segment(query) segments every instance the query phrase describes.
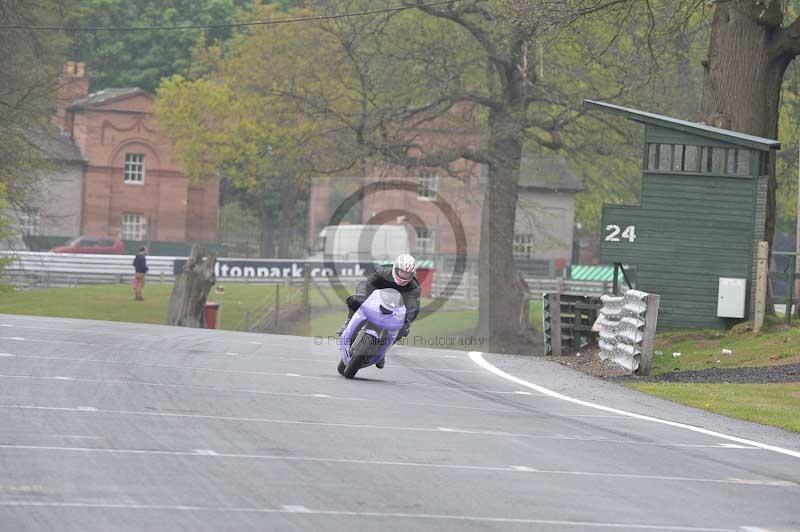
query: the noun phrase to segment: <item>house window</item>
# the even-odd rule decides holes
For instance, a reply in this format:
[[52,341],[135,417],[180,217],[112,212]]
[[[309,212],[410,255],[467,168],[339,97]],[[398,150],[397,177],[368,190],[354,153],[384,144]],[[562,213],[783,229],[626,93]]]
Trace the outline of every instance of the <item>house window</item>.
[[22,233],[26,236],[40,235],[40,220],[41,218],[39,210],[29,210],[18,214],[19,222]]
[[514,258],[533,258],[533,234],[515,234],[513,240],[513,254]]
[[427,228],[416,228],[416,238],[415,253],[418,255],[430,255],[434,253],[434,243],[433,232]]
[[145,171],[144,166],[144,154],[140,153],[126,153],[125,157],[124,172],[124,182],[130,184],[143,184]]
[[144,215],[136,213],[124,213],[122,217],[121,231],[123,240],[130,240],[139,241],[144,240],[146,225]]
[[437,189],[437,176],[431,174],[425,173],[419,176],[418,198],[429,199],[435,198]]

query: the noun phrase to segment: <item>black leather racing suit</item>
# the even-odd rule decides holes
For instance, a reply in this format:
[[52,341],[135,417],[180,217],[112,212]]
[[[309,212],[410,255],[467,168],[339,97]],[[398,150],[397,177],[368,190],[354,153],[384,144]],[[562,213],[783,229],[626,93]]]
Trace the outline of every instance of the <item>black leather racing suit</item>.
[[392,288],[398,291],[402,295],[406,309],[405,324],[398,335],[397,339],[407,336],[409,331],[410,325],[417,317],[420,307],[420,284],[414,277],[406,286],[400,286],[394,282],[392,274],[392,266],[379,266],[376,271],[358,284],[354,295],[348,297],[347,302],[350,313],[347,321],[373,291],[386,288]]

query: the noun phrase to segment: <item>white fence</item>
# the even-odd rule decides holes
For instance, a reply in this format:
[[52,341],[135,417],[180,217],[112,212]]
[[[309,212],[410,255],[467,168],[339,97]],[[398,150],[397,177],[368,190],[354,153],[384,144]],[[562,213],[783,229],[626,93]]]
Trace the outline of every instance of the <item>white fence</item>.
[[[10,257],[12,262],[5,268],[3,277],[6,282],[19,287],[32,288],[62,287],[84,285],[129,283],[133,275],[133,255],[101,255],[34,252],[0,252],[0,257]],[[148,257],[149,277],[159,279],[163,282],[174,282],[173,261],[180,257]]]
[[[0,252],[0,257],[12,257],[12,262],[6,267],[3,277],[4,281],[21,288],[68,287],[86,285],[130,283],[133,273],[133,255],[99,255],[34,252]],[[557,279],[527,278],[527,282],[532,294],[537,297],[546,292],[555,292],[578,295],[597,295],[609,292],[611,288],[610,282],[576,281]],[[149,268],[148,282],[174,283],[174,261],[187,259],[185,257],[163,256],[148,256],[147,263]],[[451,299],[462,301],[469,305],[478,305],[478,275],[474,269],[466,272],[452,293]],[[218,278],[218,282],[229,283],[278,284],[289,282],[283,277],[229,277]],[[450,276],[448,272],[436,270],[431,290],[434,296],[444,295]],[[235,263],[252,261],[253,259],[223,258],[224,262]],[[290,262],[275,260],[275,264]],[[260,263],[271,263],[264,258]],[[291,280],[303,282],[302,278]],[[352,282],[356,278],[346,278]]]

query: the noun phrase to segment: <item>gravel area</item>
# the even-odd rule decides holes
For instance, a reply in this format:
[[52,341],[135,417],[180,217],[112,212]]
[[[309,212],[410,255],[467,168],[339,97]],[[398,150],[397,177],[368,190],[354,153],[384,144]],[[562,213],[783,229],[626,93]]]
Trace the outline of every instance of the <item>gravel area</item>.
[[722,383],[787,383],[800,382],[800,363],[755,367],[721,368],[709,368],[701,370],[692,370],[673,372],[647,377],[628,374],[626,370],[617,366],[612,363],[600,360],[596,354],[596,350],[582,352],[578,355],[546,358],[596,377],[617,381],[650,382]]
[[669,373],[648,377],[642,377],[633,375],[615,376],[615,380],[667,382],[708,383],[757,383],[761,384],[770,383],[800,382],[800,364],[786,364],[782,365],[755,367],[723,368],[708,368],[701,370],[682,371]]

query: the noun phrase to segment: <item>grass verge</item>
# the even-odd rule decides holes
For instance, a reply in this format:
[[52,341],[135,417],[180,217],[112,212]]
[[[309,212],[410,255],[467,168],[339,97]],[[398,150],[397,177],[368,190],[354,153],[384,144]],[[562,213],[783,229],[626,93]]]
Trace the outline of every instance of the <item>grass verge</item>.
[[[723,368],[766,366],[795,363],[800,363],[800,322],[796,321],[790,327],[776,317],[770,317],[762,334],[754,334],[746,325],[736,327],[730,331],[708,330],[678,331],[661,334],[657,338],[652,369],[654,375],[680,371],[697,370],[716,367]],[[634,389],[666,399],[732,417],[800,432],[800,383],[743,384],[739,383],[683,383],[641,382],[629,384]]]
[[731,417],[782,428],[791,431],[800,432],[800,383],[766,384],[740,384],[718,383],[714,384],[678,383],[637,383],[629,385],[634,389],[666,399]]
[[[749,332],[709,330],[679,331],[660,334],[657,338],[652,368],[653,375],[676,371],[705,369],[711,367],[746,367],[793,363],[800,363],[800,320],[793,321],[791,327],[772,317],[765,331],[760,334]],[[672,355],[680,352],[679,356]]]
[[[106,285],[24,291],[5,289],[0,293],[0,313],[158,324],[166,324],[168,303],[173,285],[150,284],[145,287],[145,301],[134,301],[131,287],[126,285]],[[209,299],[223,302],[218,327],[225,330],[245,330],[247,325],[265,313],[275,303],[276,287],[267,285],[226,284],[223,297],[213,293]],[[325,295],[334,305],[329,308],[319,291],[310,291],[311,314],[288,318],[281,330],[294,334],[325,337],[333,335],[346,315],[344,303],[340,305],[332,289],[325,289]],[[470,310],[441,310],[423,317],[412,328],[412,335],[427,339],[440,337],[453,338],[469,336],[477,323],[477,312]],[[301,287],[281,287],[280,298],[283,310],[289,307],[289,301],[299,304]],[[449,347],[446,345],[432,345],[432,347]],[[429,345],[423,341],[418,345]]]

